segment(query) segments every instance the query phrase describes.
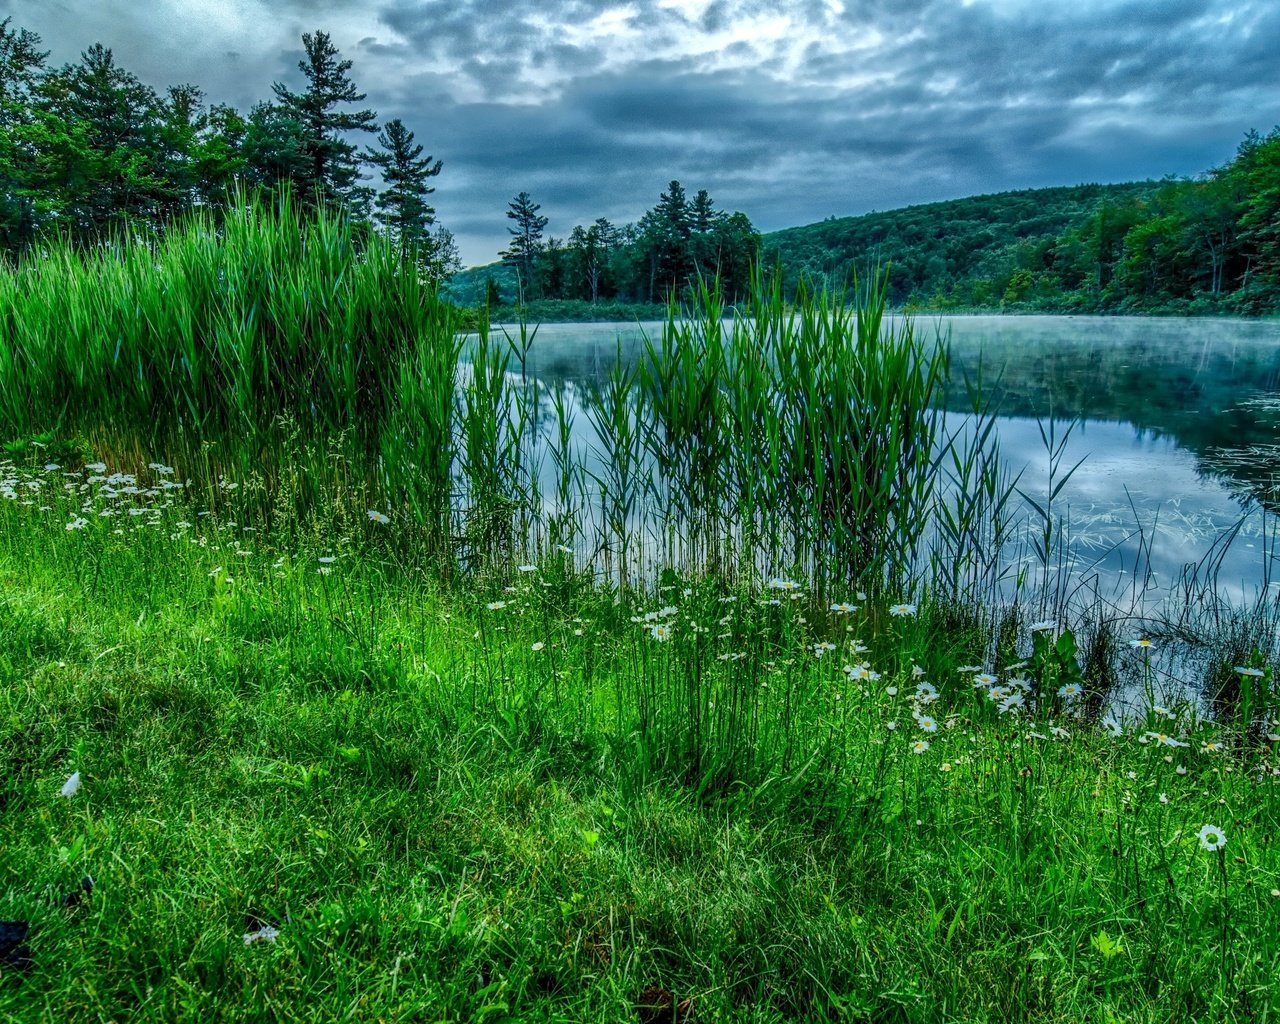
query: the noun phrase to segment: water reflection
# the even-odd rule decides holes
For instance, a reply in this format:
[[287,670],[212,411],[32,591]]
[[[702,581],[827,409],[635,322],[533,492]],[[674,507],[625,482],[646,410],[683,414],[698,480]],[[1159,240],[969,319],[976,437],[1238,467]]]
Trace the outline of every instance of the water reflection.
[[[1105,579],[1111,592],[1128,589],[1146,605],[1177,585],[1188,566],[1214,567],[1221,596],[1248,601],[1277,574],[1267,540],[1271,513],[1280,507],[1280,322],[1038,316],[917,318],[916,328],[950,339],[953,379],[945,399],[950,419],[969,407],[963,380],[980,376],[1002,411],[997,426],[1002,452],[1027,494],[1042,502],[1050,488],[1050,460],[1039,427],[1048,416],[1075,421],[1060,465],[1063,470],[1083,460],[1053,503],[1071,551],[1068,571],[1083,581]],[[526,374],[554,388],[566,385],[574,415],[574,446],[587,453],[597,443],[573,386],[590,388],[603,379],[617,357],[632,363],[643,353],[645,338],[660,339],[661,323],[638,324],[548,324],[540,326],[528,351]],[[1030,514],[1009,554],[1015,564],[1029,565],[1038,518]],[[1224,552],[1213,547],[1233,530],[1239,531]],[[544,495],[555,490],[544,464]]]

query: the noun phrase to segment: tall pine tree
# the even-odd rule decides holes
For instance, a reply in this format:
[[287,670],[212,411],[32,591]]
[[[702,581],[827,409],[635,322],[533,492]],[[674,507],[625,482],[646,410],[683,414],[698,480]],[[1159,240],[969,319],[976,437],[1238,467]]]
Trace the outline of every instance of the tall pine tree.
[[10,17],[0,23],[0,248],[16,253],[26,249],[34,239],[37,225],[32,183],[33,167],[39,152],[29,134],[34,117],[31,108],[33,91],[49,51],[39,51],[40,37],[24,29],[9,31]]
[[540,204],[533,203],[529,193],[522,191],[510,203],[506,216],[515,222],[516,226],[507,230],[513,236],[509,247],[500,254],[504,263],[515,268],[518,276],[519,301],[524,302],[536,297],[537,285],[536,273],[538,257],[542,250],[542,233],[548,222],[548,217],[538,215]]
[[300,127],[303,164],[293,176],[296,197],[306,206],[312,205],[318,195],[324,203],[342,204],[359,208],[367,205],[370,190],[357,184],[360,177],[355,145],[345,140],[340,133],[357,130],[376,132],[374,110],[338,111],[339,104],[361,103],[367,94],[358,93],[347,75],[352,65],[351,60],[340,60],[327,32],[319,31],[302,35],[306,58],[297,64],[309,82],[306,91],[296,94],[280,82],[273,83],[273,89],[285,118],[297,121]]
[[430,227],[434,221],[434,209],[425,198],[435,190],[426,181],[440,173],[443,161],[433,160],[431,156],[421,159],[422,145],[414,145],[414,133],[408,130],[400,119],[396,118],[387,123],[378,138],[380,151],[367,150],[362,156],[364,160],[380,168],[386,187],[377,197],[374,217],[384,228],[388,229],[399,246],[403,261],[411,249],[421,249],[430,245]]

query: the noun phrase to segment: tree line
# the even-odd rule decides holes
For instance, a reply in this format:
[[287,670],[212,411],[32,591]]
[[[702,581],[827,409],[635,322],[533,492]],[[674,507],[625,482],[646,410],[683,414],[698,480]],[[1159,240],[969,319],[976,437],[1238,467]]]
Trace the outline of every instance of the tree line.
[[[350,109],[365,101],[348,76],[353,63],[342,58],[326,32],[303,33],[305,90],[297,92],[276,81],[273,100],[255,103],[246,115],[227,104],[206,104],[203,91],[193,84],[170,85],[162,96],[116,63],[112,50],[98,43],[82,53],[80,61],[50,69],[39,36],[25,29],[11,29],[8,17],[0,25],[0,252],[19,260],[45,235],[60,235],[79,245],[92,245],[119,234],[164,229],[177,217],[199,210],[220,218],[239,189],[270,194],[287,188],[307,214],[326,206],[343,210],[360,229],[357,239],[376,229],[384,230],[427,277],[440,280],[461,266],[452,234],[436,223],[429,181],[441,172],[443,162],[424,156],[413,134],[398,117],[379,126],[373,109]],[[376,134],[376,147],[360,149],[346,137],[349,132]],[[380,192],[366,185],[365,167],[379,169],[384,184]]]
[[780,261],[792,289],[802,277],[838,285],[869,264],[890,264],[890,299],[895,304],[935,309],[990,308],[1068,312],[1270,313],[1280,308],[1280,130],[1264,135],[1250,131],[1229,162],[1196,178],[1028,190],[976,197],[826,221],[765,236],[766,262]]
[[501,254],[503,265],[510,269],[508,294],[503,292],[497,274],[486,274],[489,305],[511,302],[521,304],[544,299],[646,303],[664,302],[672,293],[681,298],[699,277],[708,280],[718,275],[723,293],[731,301],[747,292],[752,264],[759,258],[761,236],[744,213],[720,211],[705,188],[690,198],[679,180],[672,180],[653,207],[636,222],[617,227],[603,217],[587,225],[574,226],[567,238],[542,237],[549,221],[527,191],[517,194],[505,214],[512,221],[510,245]]

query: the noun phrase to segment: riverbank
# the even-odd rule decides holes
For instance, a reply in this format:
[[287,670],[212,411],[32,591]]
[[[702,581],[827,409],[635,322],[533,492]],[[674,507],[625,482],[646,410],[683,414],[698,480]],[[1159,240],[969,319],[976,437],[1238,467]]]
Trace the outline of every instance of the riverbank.
[[[990,417],[975,410],[969,440],[945,430],[938,402],[949,382],[945,352],[907,323],[886,322],[882,280],[849,301],[786,306],[776,285],[756,295],[757,318],[726,337],[711,293],[696,320],[666,324],[638,362],[606,361],[594,388],[543,389],[525,333],[461,336],[456,310],[401,272],[397,253],[376,238],[353,264],[348,226],[320,216],[302,237],[292,211],[248,207],[213,232],[197,222],[152,248],[68,252],[0,276],[0,664],[0,1020],[223,1020],[1047,1020],[1265,1017],[1273,1009],[1279,902],[1275,595],[1237,606],[1216,587],[1221,555],[1160,622],[1077,599],[1056,506],[1065,476],[1053,470],[1026,561],[1010,582],[999,556],[1018,528]],[[1203,700],[1170,701],[1160,688],[1176,643],[1204,652]],[[1041,442],[1057,463],[1063,437],[1050,419]],[[589,450],[574,442],[579,414],[594,432]]]
[[[0,676],[5,696],[5,918],[29,924],[28,936],[0,967],[0,1016],[36,1021],[52,1005],[63,1019],[337,1019],[354,1006],[369,1019],[658,1020],[641,1007],[675,1000],[694,1019],[1028,1020],[1234,1018],[1276,1012],[1274,915],[1280,904],[1280,784],[1268,736],[1252,741],[1174,706],[1122,724],[1097,722],[1061,630],[1004,629],[994,648],[982,620],[936,604],[895,605],[889,597],[817,603],[804,581],[679,579],[616,604],[567,553],[500,570],[459,590],[424,584],[403,510],[374,510],[300,542],[226,508],[215,514],[158,485],[183,475],[135,465],[20,471],[3,471],[19,494],[41,491],[46,507],[16,499],[0,503]],[[1150,649],[1129,647],[1128,671],[1141,676]]]

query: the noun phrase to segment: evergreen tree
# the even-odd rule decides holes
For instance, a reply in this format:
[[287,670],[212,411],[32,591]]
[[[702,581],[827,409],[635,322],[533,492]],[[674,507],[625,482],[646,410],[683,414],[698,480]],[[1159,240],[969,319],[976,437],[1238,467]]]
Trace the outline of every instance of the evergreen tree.
[[173,188],[163,175],[160,102],[154,91],[115,63],[112,51],[98,42],[82,53],[81,62],[50,73],[39,81],[35,99],[44,143],[40,171],[47,206],[57,222],[69,225],[80,238],[94,237],[107,228],[141,222],[153,224],[163,204],[172,201]]
[[507,230],[513,236],[509,247],[500,254],[504,263],[513,267],[517,272],[519,295],[517,300],[523,303],[536,296],[537,279],[536,273],[538,257],[542,250],[542,233],[548,222],[548,217],[538,215],[540,204],[533,203],[529,193],[522,191],[510,203],[506,216],[515,222],[516,226]]
[[309,161],[302,123],[283,108],[266,102],[259,102],[252,107],[245,129],[242,145],[246,183],[252,188],[274,191],[286,183],[295,183],[305,178],[308,172]]
[[40,37],[24,29],[11,31],[8,27],[11,18],[0,22],[0,248],[15,254],[25,250],[34,239],[37,228],[35,198],[31,187],[33,167],[39,152],[27,131],[33,124],[32,97],[37,81],[43,73],[48,51],[39,51]]
[[363,159],[381,169],[386,188],[377,198],[375,219],[391,232],[400,247],[402,260],[411,248],[422,247],[430,237],[429,230],[434,220],[434,208],[426,202],[426,197],[435,190],[425,182],[441,172],[442,160],[419,159],[424,147],[414,144],[414,136],[397,117],[388,122],[378,138],[380,151],[365,151]]
[[295,94],[279,81],[272,84],[282,112],[301,126],[302,152],[306,163],[292,174],[298,200],[310,206],[319,195],[322,202],[360,206],[368,201],[369,191],[356,184],[360,177],[355,145],[346,141],[339,133],[356,130],[375,132],[376,112],[372,110],[342,111],[335,109],[339,104],[363,102],[367,95],[358,93],[347,75],[352,65],[351,60],[340,60],[327,32],[319,31],[302,35],[306,58],[297,64],[309,82],[305,92]]

